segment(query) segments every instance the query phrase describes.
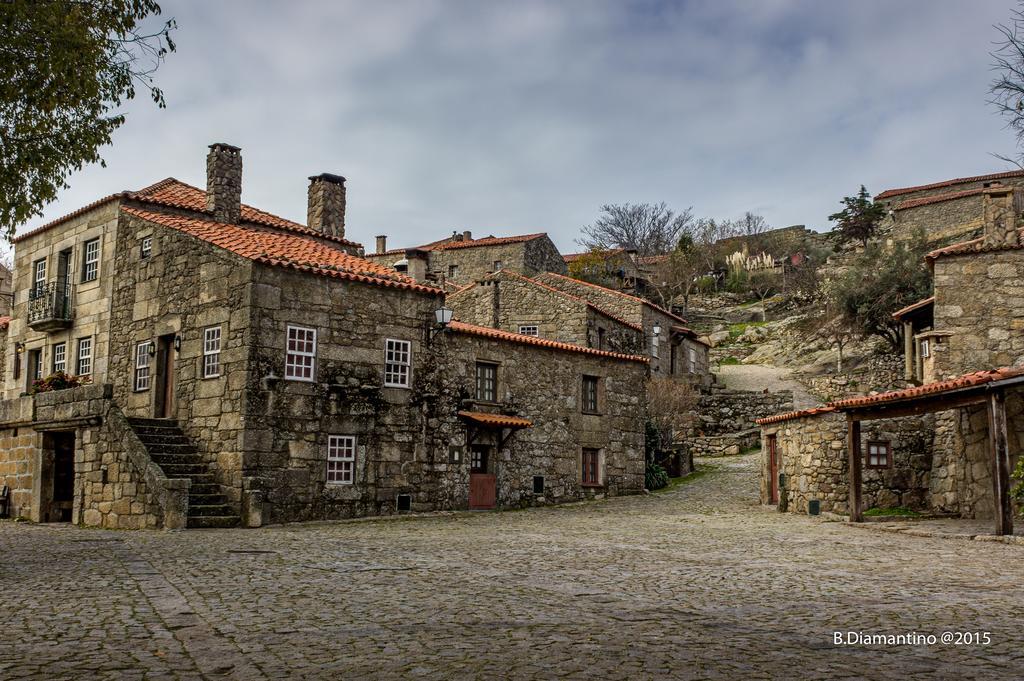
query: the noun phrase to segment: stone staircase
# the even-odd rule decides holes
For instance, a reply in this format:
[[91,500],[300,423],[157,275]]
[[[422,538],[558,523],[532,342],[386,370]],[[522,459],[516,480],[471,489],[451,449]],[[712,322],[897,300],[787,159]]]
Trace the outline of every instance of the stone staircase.
[[168,478],[186,478],[190,480],[187,528],[219,528],[236,527],[240,525],[240,517],[228,503],[209,468],[175,421],[171,419],[128,418],[130,425],[147,450],[153,462],[157,464]]

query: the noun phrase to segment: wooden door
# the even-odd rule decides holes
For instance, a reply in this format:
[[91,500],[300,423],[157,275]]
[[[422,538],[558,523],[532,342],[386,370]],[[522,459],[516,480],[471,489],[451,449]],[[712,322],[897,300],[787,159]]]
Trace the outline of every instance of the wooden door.
[[772,434],[767,437],[767,442],[769,462],[768,470],[769,479],[768,481],[770,504],[777,504],[779,500],[777,442],[776,435]]
[[53,467],[53,483],[51,513],[50,519],[67,522],[71,520],[74,492],[75,473],[74,466],[75,434],[62,432],[52,434],[54,460]]
[[492,509],[496,507],[496,476],[493,472],[493,463],[491,453],[492,448],[488,445],[473,445],[470,450],[470,478],[469,509]]
[[154,409],[154,418],[174,418],[175,381],[174,376],[175,353],[174,348],[174,333],[159,337],[157,346],[156,385],[156,391]]

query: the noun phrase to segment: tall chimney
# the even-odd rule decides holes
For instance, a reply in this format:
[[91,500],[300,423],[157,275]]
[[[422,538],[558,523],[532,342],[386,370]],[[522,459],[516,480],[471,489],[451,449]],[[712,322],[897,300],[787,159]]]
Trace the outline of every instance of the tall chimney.
[[472,235],[471,231],[467,230],[463,232],[463,241],[471,241],[472,239]]
[[1019,245],[1019,237],[1014,197],[1014,189],[999,182],[994,182],[984,188],[983,195],[983,202],[984,246],[989,247],[998,247]]
[[311,176],[308,191],[308,200],[307,223],[309,227],[330,236],[345,238],[346,187],[344,177],[325,173],[317,176]]
[[207,157],[207,177],[206,208],[217,221],[234,224],[240,220],[242,164],[240,148],[223,143],[215,143],[209,146],[210,150]]
[[387,241],[387,235],[377,235],[376,238],[376,254],[384,254],[387,249],[386,245]]

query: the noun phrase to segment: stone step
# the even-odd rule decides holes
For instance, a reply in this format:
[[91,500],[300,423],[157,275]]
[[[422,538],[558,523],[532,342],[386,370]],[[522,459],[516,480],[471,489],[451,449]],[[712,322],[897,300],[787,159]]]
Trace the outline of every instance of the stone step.
[[233,509],[221,499],[221,503],[209,504],[197,504],[193,505],[191,497],[189,501],[188,514],[190,517],[195,516],[203,516],[207,517],[211,516],[218,517],[233,515]]
[[209,469],[206,464],[196,463],[191,463],[187,464],[158,464],[168,478],[175,478],[190,477],[208,474]]
[[136,417],[130,417],[126,420],[134,427],[166,427],[178,428],[178,423],[176,419],[163,419]]
[[213,492],[198,494],[192,492],[190,487],[189,498],[189,505],[204,506],[227,505],[224,495],[220,492]]
[[193,476],[189,491],[190,498],[214,495],[221,496],[222,492],[219,484],[211,482],[198,482]]
[[178,474],[171,474],[164,470],[166,477],[174,479],[187,479],[191,480],[190,490],[194,488],[197,484],[202,485],[208,484],[217,487],[219,491],[219,485],[217,485],[214,475],[210,473]]
[[150,455],[153,460],[159,463],[163,462],[170,463],[203,463],[204,461],[196,451],[171,451],[151,450]]
[[176,448],[183,448],[194,449],[192,443],[181,433],[176,435],[138,435],[140,441],[149,449]]
[[239,516],[235,515],[209,516],[194,516],[190,515],[187,520],[187,528],[230,528],[237,527],[241,524]]

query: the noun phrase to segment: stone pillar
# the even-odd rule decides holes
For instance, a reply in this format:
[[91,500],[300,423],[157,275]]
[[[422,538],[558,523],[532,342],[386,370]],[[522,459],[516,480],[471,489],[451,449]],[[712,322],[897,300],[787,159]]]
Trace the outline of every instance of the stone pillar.
[[222,143],[210,144],[207,160],[207,185],[206,208],[217,221],[234,224],[240,220],[242,164],[240,148]]
[[405,253],[405,257],[407,261],[407,275],[419,282],[425,282],[427,277],[428,267],[428,252],[418,249],[408,249]]
[[345,232],[346,190],[344,177],[330,174],[323,174],[316,176],[311,176],[308,191],[307,225],[312,229],[319,231],[329,236],[344,238]]
[[998,182],[994,182],[984,189],[983,200],[984,246],[991,248],[995,248],[1018,245],[1019,241],[1017,218],[1014,208],[1014,189]]
[[384,254],[387,249],[387,235],[377,235],[376,238],[376,254]]
[[905,364],[905,379],[909,381],[914,380],[914,349],[913,326],[912,322],[904,321],[903,325]]

